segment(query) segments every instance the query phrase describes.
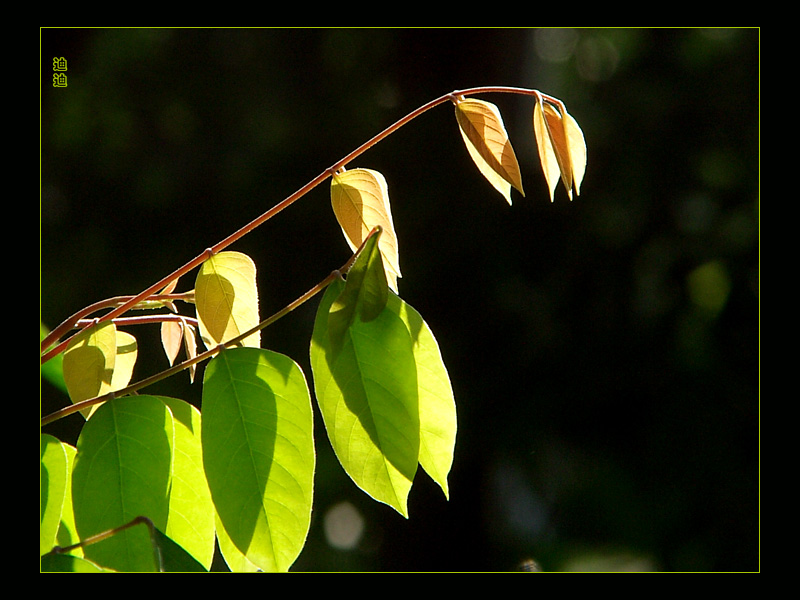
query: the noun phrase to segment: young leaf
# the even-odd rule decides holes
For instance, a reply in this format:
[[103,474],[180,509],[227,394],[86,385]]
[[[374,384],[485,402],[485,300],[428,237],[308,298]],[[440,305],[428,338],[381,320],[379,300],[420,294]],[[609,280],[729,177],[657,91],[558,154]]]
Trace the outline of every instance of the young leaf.
[[520,169],[498,108],[494,104],[476,99],[462,99],[455,104],[456,116],[460,131],[469,153],[479,170],[495,189],[502,194],[508,203],[512,204],[511,187],[515,188],[524,196]]
[[420,437],[420,452],[419,463],[428,474],[441,488],[445,495],[449,499],[449,490],[447,477],[452,465],[457,426],[456,406],[448,373],[441,356],[438,344],[430,328],[417,311],[395,294],[390,294],[386,308],[396,314],[405,323],[412,341],[416,367],[419,401]]
[[161,325],[161,340],[163,348],[170,366],[174,364],[183,342],[184,330],[185,326],[183,321],[164,321]]
[[[105,394],[114,390],[112,381],[117,357],[117,330],[112,321],[106,321],[88,327],[71,338],[64,353],[63,364],[64,379],[71,401],[75,403]],[[95,409],[94,408],[81,410],[85,418],[89,417]]]
[[549,133],[542,106],[543,102],[537,101],[534,106],[533,127],[541,165],[546,182],[549,190],[551,201],[554,201],[554,193],[560,177],[560,170],[558,162]]
[[[181,317],[178,321],[163,321],[161,327],[161,336],[162,346],[171,367],[176,359],[182,344],[185,349],[187,359],[193,359],[196,355],[196,341],[194,328],[187,323],[185,319]],[[189,366],[190,381],[193,382],[196,369],[196,365]]]
[[358,168],[334,174],[331,183],[331,202],[334,213],[350,248],[355,252],[375,227],[381,227],[383,231],[379,246],[383,259],[388,286],[397,291],[397,280],[401,275],[399,264],[398,242],[393,223],[386,180],[379,172],[368,169]]
[[334,303],[344,291],[345,283],[338,279],[329,286],[319,306],[314,326],[310,354],[316,395],[330,442],[341,465],[357,486],[376,500],[392,507],[407,517],[407,499],[419,461],[419,418],[417,378],[411,340],[405,325],[398,315],[389,310],[383,310],[377,317],[365,322],[357,314],[344,333],[340,344],[332,344],[330,326],[331,310]]
[[[195,286],[195,301],[201,336],[208,349],[229,341],[259,324],[258,292],[256,284],[256,268],[252,260],[245,254],[227,251],[219,253],[205,261],[199,270]],[[243,341],[243,346],[260,347],[260,332],[256,332]]]
[[[169,511],[169,492],[171,483],[174,430],[172,414],[163,402],[152,396],[134,396],[109,401],[100,406],[84,426],[78,441],[72,481],[75,522],[78,534],[83,539],[124,525],[137,517],[146,516],[158,529],[166,530]],[[103,566],[126,572],[151,571],[157,568],[148,529],[137,525],[84,548],[85,557]]]
[[578,196],[586,165],[586,147],[582,132],[575,119],[561,105],[561,113],[551,104],[545,101],[539,96],[534,107],[533,126],[541,163],[552,201],[559,177],[563,183],[571,200],[573,189]]
[[310,523],[315,463],[311,401],[305,378],[299,366],[287,357],[270,351],[252,348],[234,348],[222,352],[210,361],[205,371],[202,399],[202,441],[204,469],[218,517],[226,535],[248,562],[265,571],[287,571],[303,548]]
[[116,355],[111,384],[111,391],[120,390],[128,385],[132,377],[134,368],[138,354],[138,345],[134,336],[126,332],[118,331],[116,333]]

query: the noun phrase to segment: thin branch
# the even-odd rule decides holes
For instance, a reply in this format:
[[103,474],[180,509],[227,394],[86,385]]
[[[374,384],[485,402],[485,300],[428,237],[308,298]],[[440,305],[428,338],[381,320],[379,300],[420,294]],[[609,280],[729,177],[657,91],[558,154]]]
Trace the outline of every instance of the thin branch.
[[[425,112],[448,101],[454,102],[456,98],[483,93],[507,93],[527,95],[538,95],[550,101],[558,101],[535,90],[523,88],[500,86],[470,88],[449,93],[439,97],[416,109],[379,133],[314,178],[295,192],[232,234],[138,294],[131,297],[98,319],[104,321],[115,319],[179,278],[199,266],[210,257],[218,253],[243,237],[285,209],[354,159],[407,123]],[[63,342],[41,357],[41,365],[64,350],[67,342]],[[66,332],[62,331],[60,335],[56,337],[51,333],[41,346],[42,351]],[[82,311],[69,319],[75,323],[86,316]]]
[[355,260],[359,255],[367,242],[380,228],[376,228],[371,231],[362,244],[341,268],[332,272],[326,277],[306,292],[283,308],[251,329],[228,341],[161,372],[139,381],[124,388],[104,395],[78,402],[47,415],[41,419],[41,427],[95,405],[101,404],[112,399],[133,394],[144,388],[174,375],[217,354],[224,349],[239,345],[242,341],[254,333],[267,327],[296,309],[322,291],[343,273],[347,273]]

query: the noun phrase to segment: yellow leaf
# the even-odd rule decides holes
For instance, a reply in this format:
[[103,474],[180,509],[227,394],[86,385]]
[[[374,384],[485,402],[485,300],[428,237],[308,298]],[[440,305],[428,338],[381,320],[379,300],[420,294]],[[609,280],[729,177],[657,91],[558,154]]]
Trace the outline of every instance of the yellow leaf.
[[183,342],[183,331],[184,327],[182,321],[164,321],[161,325],[161,337],[162,345],[168,360],[170,366],[173,365]]
[[111,391],[115,391],[124,388],[129,384],[133,374],[133,370],[138,356],[138,345],[135,337],[127,332],[116,331],[116,355],[114,368],[111,383]]
[[379,248],[383,261],[388,283],[392,290],[397,291],[397,280],[401,275],[399,264],[398,242],[392,218],[387,185],[382,173],[368,169],[358,168],[338,173],[333,175],[331,185],[331,202],[334,213],[350,248],[353,252],[361,245],[373,228],[379,225],[382,229],[379,244]]
[[560,175],[560,170],[557,158],[549,134],[542,107],[543,102],[536,102],[534,109],[533,125],[538,151],[543,172],[550,194],[551,201],[554,201],[554,194]]
[[498,108],[493,104],[478,99],[465,99],[456,103],[455,108],[457,121],[463,138],[471,157],[482,174],[505,198],[511,205],[511,187],[515,188],[524,196],[519,165],[509,139]]
[[545,102],[540,96],[535,104],[533,121],[534,131],[543,171],[550,192],[551,202],[554,198],[554,191],[560,177],[571,200],[573,189],[578,196],[586,165],[586,147],[582,131],[575,120],[561,104],[559,112],[552,104]]
[[587,161],[587,153],[585,141],[583,133],[576,120],[564,110],[564,118],[572,166],[573,183],[576,196],[580,194],[580,188],[585,172]]
[[[112,380],[117,354],[117,333],[115,325],[110,320],[89,327],[73,336],[69,342],[63,358],[63,370],[64,378],[71,401],[76,403],[105,394],[112,391]],[[89,410],[84,410],[83,415],[88,418]]]
[[[208,348],[212,348],[229,341],[248,331],[259,323],[258,295],[256,284],[256,271],[255,264],[247,255],[237,252],[221,252],[202,263],[198,273],[195,286],[195,302],[201,337]],[[256,331],[242,342],[244,346],[260,347],[260,331]]]

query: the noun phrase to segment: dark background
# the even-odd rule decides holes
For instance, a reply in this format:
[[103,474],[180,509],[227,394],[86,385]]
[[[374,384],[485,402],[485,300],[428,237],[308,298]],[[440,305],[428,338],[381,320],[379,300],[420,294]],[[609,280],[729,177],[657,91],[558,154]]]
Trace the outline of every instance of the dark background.
[[[562,99],[585,132],[589,159],[581,196],[570,203],[560,185],[551,204],[540,172],[531,128],[532,98],[492,93],[480,97],[499,105],[522,167],[526,194],[510,206],[483,180],[468,158],[449,104],[428,112],[348,166],[378,169],[388,180],[401,255],[400,295],[421,313],[436,334],[452,379],[460,414],[449,502],[422,472],[411,491],[409,521],[365,496],[343,475],[320,428],[314,514],[308,544],[292,570],[508,571],[533,561],[542,569],[759,570],[759,481],[759,29],[332,29],[41,29],[41,319],[50,327],[97,299],[141,291],[281,200],[385,127],[424,103],[454,90],[491,84],[535,88]],[[270,315],[343,263],[350,253],[331,212],[326,183],[231,248],[250,254],[258,266],[262,316]],[[306,371],[316,299],[264,332],[262,346],[291,355]],[[365,527],[356,546],[344,550],[330,545],[325,526],[337,506],[353,508]],[[141,345],[137,379],[166,367],[155,327],[135,330]],[[199,403],[200,387],[181,375],[147,390]],[[68,59],[68,88],[52,88],[52,56]],[[46,430],[74,444],[81,416],[52,425]],[[64,397],[43,383],[43,413],[64,405]]]

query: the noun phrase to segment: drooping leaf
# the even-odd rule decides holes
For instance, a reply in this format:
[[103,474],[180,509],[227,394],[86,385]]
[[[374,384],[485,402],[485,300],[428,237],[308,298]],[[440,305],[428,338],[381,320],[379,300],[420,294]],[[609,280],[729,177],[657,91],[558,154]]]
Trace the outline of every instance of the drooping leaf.
[[564,119],[570,156],[572,162],[573,184],[576,196],[580,194],[580,189],[585,173],[587,161],[587,152],[585,140],[583,133],[576,120],[564,110]]
[[[187,360],[196,357],[197,345],[194,327],[181,317],[179,320],[162,322],[161,329],[161,338],[162,346],[169,362],[171,367],[176,360],[182,346],[184,347]],[[194,377],[196,370],[196,365],[189,366],[190,381],[194,382]]]
[[561,104],[560,112],[551,104],[545,101],[539,96],[534,107],[533,126],[542,167],[550,192],[551,202],[554,198],[554,191],[560,177],[571,200],[573,189],[578,196],[586,165],[586,147],[582,131],[575,120]]
[[306,380],[299,366],[286,356],[265,350],[249,348],[235,348],[222,352],[210,361],[205,371],[202,406],[202,441],[204,469],[217,514],[227,536],[248,561],[265,571],[286,571],[292,565],[304,545],[310,522],[315,462],[313,435],[313,418]]
[[56,545],[57,535],[60,525],[68,487],[69,463],[68,456],[63,444],[57,438],[43,433],[40,437],[40,555],[50,551]]
[[164,321],[161,325],[161,338],[162,346],[167,357],[170,366],[173,365],[183,344],[183,339],[185,324],[181,321]]
[[[117,355],[117,333],[115,325],[110,321],[104,321],[88,327],[71,338],[64,353],[63,364],[64,379],[72,402],[76,403],[105,394],[112,390],[112,381]],[[88,411],[81,411],[88,417]]]
[[[165,530],[168,522],[173,450],[175,432],[172,414],[165,404],[157,398],[149,396],[135,396],[112,400],[102,404],[84,426],[78,441],[73,473],[73,506],[77,531],[81,540],[125,525],[137,517],[147,517],[158,529]],[[148,528],[135,526],[84,548],[85,557],[105,567],[125,572],[152,571],[158,569]]]
[[331,201],[333,210],[338,222],[342,229],[346,240],[352,251],[356,251],[375,227],[381,227],[383,231],[379,245],[383,260],[388,284],[393,290],[397,290],[397,280],[401,275],[399,260],[398,242],[392,218],[387,183],[382,174],[370,169],[358,168],[334,174],[331,183]]
[[201,440],[201,414],[194,406],[182,400],[166,397],[159,397],[169,408],[173,416],[175,431],[173,450],[173,473],[169,499],[169,516],[165,534],[182,548],[207,570],[211,567],[215,545],[215,530],[214,507],[204,473]]
[[541,165],[546,182],[549,190],[551,201],[554,201],[554,195],[561,173],[558,162],[549,133],[547,124],[545,120],[544,109],[542,108],[543,102],[536,101],[534,108],[534,115],[533,119],[534,131],[536,141]]
[[319,306],[314,326],[310,354],[316,395],[330,442],[341,465],[357,486],[376,500],[392,507],[405,517],[408,513],[407,500],[419,460],[419,419],[417,379],[412,344],[406,326],[396,313],[386,309],[369,321],[362,321],[357,314],[344,333],[341,344],[332,344],[330,328],[331,308],[345,288],[345,282],[338,280],[329,286]]
[[[195,301],[201,336],[208,349],[229,341],[255,327],[259,322],[258,292],[256,282],[256,268],[251,258],[242,253],[226,251],[219,253],[205,261],[199,270],[195,286]],[[260,332],[255,332],[243,341],[243,346],[260,347]]]
[[416,367],[419,402],[420,440],[420,454],[419,463],[432,479],[441,487],[445,495],[449,498],[448,476],[453,460],[457,426],[456,406],[452,388],[446,367],[442,359],[438,344],[430,328],[417,311],[398,296],[391,294],[388,300],[387,309],[398,315],[408,329],[413,346]]
[[497,191],[501,193],[508,203],[512,204],[511,191],[512,187],[524,195],[519,165],[498,108],[493,104],[482,100],[467,98],[455,103],[456,116],[460,131],[469,153],[479,170]]

